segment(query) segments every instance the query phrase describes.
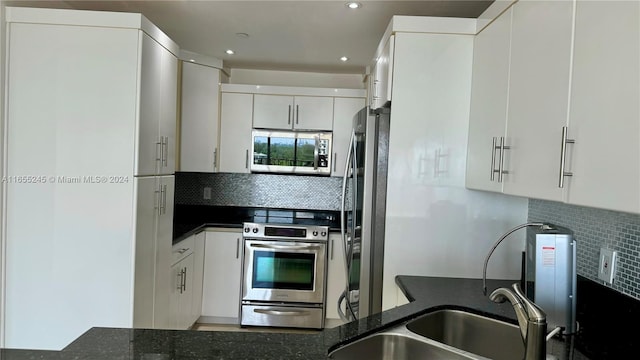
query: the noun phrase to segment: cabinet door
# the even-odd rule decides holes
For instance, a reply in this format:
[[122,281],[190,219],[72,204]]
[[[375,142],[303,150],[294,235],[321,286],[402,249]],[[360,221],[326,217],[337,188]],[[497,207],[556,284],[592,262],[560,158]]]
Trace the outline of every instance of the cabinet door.
[[160,76],[162,67],[163,50],[162,46],[146,34],[140,32],[142,37],[141,51],[140,84],[140,102],[138,135],[136,147],[136,168],[135,175],[155,175],[159,169],[160,159],[160,154],[159,123],[161,109],[159,105],[162,98],[162,80]]
[[203,285],[204,263],[206,232],[202,232],[195,235],[195,240],[192,279],[193,282],[191,287],[192,297],[192,302],[190,319],[192,324],[196,322],[201,315],[202,311]]
[[391,35],[386,43],[381,54],[376,61],[376,78],[374,84],[374,94],[375,108],[382,107],[386,102],[391,101],[394,56],[395,50],[395,35]]
[[206,66],[183,61],[182,73],[181,112],[180,171],[197,172],[213,172],[217,170],[217,162],[219,123],[219,92],[220,70]]
[[193,252],[192,254],[183,259],[180,263],[183,270],[183,284],[179,299],[178,322],[177,328],[183,330],[189,329],[194,323],[192,307],[193,303],[193,298],[194,258],[195,256]]
[[182,271],[183,269],[182,264],[179,262],[171,266],[170,271],[170,294],[168,299],[169,301],[169,311],[167,312],[168,324],[167,329],[178,329],[180,313],[180,300],[182,288],[183,275]]
[[257,128],[278,129],[291,129],[293,125],[293,121],[295,117],[294,108],[294,101],[292,96],[268,95],[256,94],[254,95],[253,114],[253,127]]
[[471,104],[468,143],[466,178],[466,187],[470,189],[502,192],[502,183],[498,181],[499,175],[492,170],[499,168],[500,150],[494,148],[494,138],[497,146],[505,134],[508,88],[510,40],[511,30],[511,8],[475,36],[473,62]]
[[295,106],[295,121],[293,125],[294,129],[307,130],[320,130],[331,131],[333,121],[334,103],[334,99],[329,97],[296,96],[294,100]]
[[220,231],[207,231],[205,241],[205,254],[203,286],[203,295],[202,316],[216,317],[215,321],[226,322],[237,322],[239,316],[242,263],[242,236],[239,230],[230,232]]
[[169,327],[169,320],[167,316],[169,306],[168,299],[170,279],[169,268],[171,261],[173,230],[174,197],[175,181],[174,176],[163,176],[158,178],[156,191],[157,197],[155,204],[155,208],[157,216],[157,227],[155,239],[155,260],[156,264],[155,273],[155,293],[154,328],[165,328]]
[[[157,178],[153,177],[138,177],[134,179],[137,197],[136,206],[135,268],[134,309],[133,327],[138,328],[154,328],[155,285],[156,253],[157,191],[158,187]],[[164,265],[168,268],[170,264],[168,262]]]
[[331,233],[329,237],[329,254],[327,274],[326,310],[326,319],[340,319],[338,312],[338,308],[337,303],[340,296],[345,289],[346,285],[346,279],[344,259],[345,259],[342,238],[340,233]]
[[353,120],[355,116],[365,105],[365,99],[359,98],[334,98],[334,105],[333,130],[333,152],[331,176],[337,176],[342,177],[344,173],[346,159],[349,149],[350,139],[353,127]]
[[570,61],[572,45],[572,31],[573,5],[571,1],[519,1],[513,7],[508,119],[506,143],[510,148],[505,154],[505,170],[509,172],[504,177],[503,190],[508,194],[558,201],[562,201],[562,190],[558,186],[562,129],[567,123]]
[[569,146],[573,149],[570,170],[574,176],[566,179],[569,203],[635,213],[640,213],[640,116],[638,102],[640,98],[640,8],[638,1],[597,2],[578,1],[577,6],[569,133],[576,143]]
[[223,93],[221,97],[221,121],[220,132],[225,135],[220,137],[220,172],[246,173],[250,172],[249,167],[251,143],[251,123],[253,112],[253,94]]
[[161,156],[158,174],[173,174],[175,171],[176,147],[177,145],[176,138],[177,112],[178,60],[170,51],[161,46],[161,71],[159,75],[161,83],[160,94],[160,102],[156,105],[160,108],[159,121],[159,134],[161,145]]

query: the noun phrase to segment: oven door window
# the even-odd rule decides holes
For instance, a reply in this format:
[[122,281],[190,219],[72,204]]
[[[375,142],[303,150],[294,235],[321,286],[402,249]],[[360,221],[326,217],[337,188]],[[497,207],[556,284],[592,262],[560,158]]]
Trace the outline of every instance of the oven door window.
[[315,254],[309,254],[280,252],[260,251],[254,251],[253,275],[252,284],[253,288],[275,289],[298,290],[313,290],[314,285],[315,265]]

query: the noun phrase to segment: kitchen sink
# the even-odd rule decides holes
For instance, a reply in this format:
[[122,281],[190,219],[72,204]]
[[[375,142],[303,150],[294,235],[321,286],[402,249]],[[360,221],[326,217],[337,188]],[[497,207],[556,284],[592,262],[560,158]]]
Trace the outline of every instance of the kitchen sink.
[[342,360],[352,359],[357,360],[363,359],[372,360],[436,360],[440,359],[453,360],[511,360],[524,358],[525,349],[518,326],[461,310],[438,310],[415,319],[380,333],[374,334],[346,345],[333,351],[329,355],[329,359]]
[[394,331],[375,334],[356,341],[336,350],[329,354],[329,359],[340,360],[360,360],[364,359],[369,360],[465,360],[476,359],[453,349],[449,349],[434,341],[427,339],[418,337],[409,333],[402,333],[401,329],[394,329]]
[[406,328],[413,333],[459,349],[496,360],[511,360],[524,358],[525,348],[518,326],[472,313],[459,310],[439,310],[420,317],[407,323]]

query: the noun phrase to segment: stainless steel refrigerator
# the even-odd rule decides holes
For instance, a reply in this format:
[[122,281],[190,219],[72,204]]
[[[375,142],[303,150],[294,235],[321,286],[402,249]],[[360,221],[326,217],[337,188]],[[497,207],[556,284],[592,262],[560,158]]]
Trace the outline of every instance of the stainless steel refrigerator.
[[349,321],[382,311],[382,290],[385,223],[390,117],[391,105],[373,110],[365,107],[356,114],[353,120],[353,128],[343,181],[341,219],[341,230],[345,255],[345,266],[346,278],[345,289],[340,298],[331,301],[338,301],[338,312],[343,320]]

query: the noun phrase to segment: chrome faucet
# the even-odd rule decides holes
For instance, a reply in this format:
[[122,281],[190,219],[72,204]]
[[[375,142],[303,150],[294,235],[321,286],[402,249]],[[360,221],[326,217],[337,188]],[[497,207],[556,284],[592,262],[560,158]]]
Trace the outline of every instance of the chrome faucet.
[[525,296],[522,292],[518,283],[512,285],[513,291],[507,288],[499,288],[493,291],[490,296],[491,300],[497,303],[502,303],[508,300],[512,304],[515,311],[521,334],[525,347],[525,355],[524,360],[546,360],[546,336],[547,328],[546,315],[543,310]]

